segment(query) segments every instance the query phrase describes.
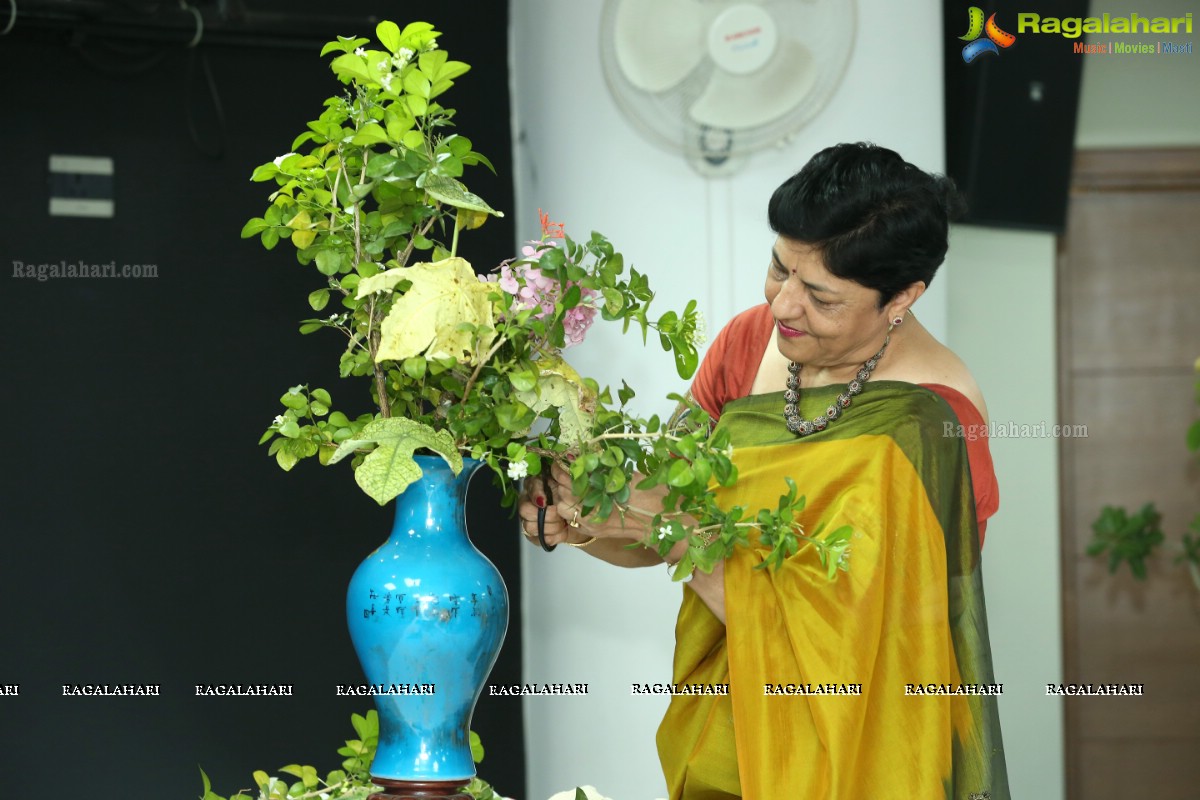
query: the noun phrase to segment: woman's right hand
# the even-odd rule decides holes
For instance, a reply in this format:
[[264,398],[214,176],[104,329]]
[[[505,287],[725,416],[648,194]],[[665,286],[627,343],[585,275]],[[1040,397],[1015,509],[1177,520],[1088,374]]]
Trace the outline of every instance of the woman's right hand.
[[[623,566],[645,566],[663,562],[656,552],[646,548],[626,549],[630,543],[651,541],[651,522],[654,512],[662,508],[662,497],[666,492],[666,486],[647,491],[632,490],[628,505],[633,509],[623,514],[616,510],[603,522],[597,521],[593,515],[582,515],[581,501],[573,492],[571,475],[560,466],[554,465],[549,476],[544,475],[527,478],[525,492],[519,502],[518,513],[524,535],[532,544],[540,546],[537,535],[538,511],[545,509],[544,530],[547,547],[564,543],[587,546],[589,553],[609,562]],[[547,477],[550,489],[548,494],[545,489]],[[642,477],[635,475],[633,480],[638,481]]]
[[[522,532],[528,541],[537,546],[541,546],[538,536],[538,514],[544,510],[543,530],[546,546],[551,547],[568,542],[579,543],[586,540],[586,537],[578,537],[578,541],[570,537],[571,530],[563,516],[559,513],[558,504],[549,502],[542,476],[532,476],[526,479],[524,492],[519,500],[518,511]],[[557,494],[552,495],[557,499]]]
[[[558,515],[570,527],[579,529],[589,536],[601,539],[619,539],[625,541],[649,541],[651,533],[651,522],[655,513],[662,509],[662,498],[666,493],[666,486],[646,491],[632,490],[627,504],[628,510],[623,514],[616,509],[603,521],[597,520],[594,514],[582,515],[582,501],[573,492],[573,480],[568,471],[559,465],[552,465],[550,477],[550,486],[554,500],[554,508]],[[643,477],[635,473],[630,480],[634,483],[639,482]]]

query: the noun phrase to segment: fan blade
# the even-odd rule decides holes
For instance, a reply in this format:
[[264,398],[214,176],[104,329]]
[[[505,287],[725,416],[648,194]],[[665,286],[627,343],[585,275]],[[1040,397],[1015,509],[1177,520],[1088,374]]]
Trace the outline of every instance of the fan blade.
[[811,52],[795,40],[781,39],[776,53],[772,60],[758,72],[747,75],[734,75],[719,69],[715,71],[712,78],[690,109],[690,116],[699,124],[717,128],[740,130],[756,127],[779,119],[803,102],[816,83],[817,67]]
[[681,82],[701,61],[705,52],[705,25],[708,14],[696,0],[625,0],[617,6],[613,38],[618,64],[626,77],[636,88],[649,92],[661,92]]

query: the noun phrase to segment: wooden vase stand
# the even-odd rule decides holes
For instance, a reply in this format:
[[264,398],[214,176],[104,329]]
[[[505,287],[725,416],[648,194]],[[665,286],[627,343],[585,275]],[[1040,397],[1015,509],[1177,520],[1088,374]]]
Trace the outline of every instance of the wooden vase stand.
[[465,784],[457,781],[403,781],[372,778],[374,784],[381,787],[383,791],[370,795],[366,800],[473,800],[464,790]]

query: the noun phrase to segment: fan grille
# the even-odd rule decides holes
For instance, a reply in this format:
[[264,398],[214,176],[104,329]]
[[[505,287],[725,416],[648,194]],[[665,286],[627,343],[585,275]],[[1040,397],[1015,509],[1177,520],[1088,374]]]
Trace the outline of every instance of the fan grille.
[[[634,84],[622,66],[616,43],[617,17],[622,5],[633,0],[605,0],[601,29],[601,55],[605,79],[617,105],[646,138],[669,151],[682,152],[689,160],[716,159],[758,151],[785,140],[818,114],[835,91],[848,61],[854,40],[855,8],[853,0],[761,0],[757,2],[722,0],[697,0],[693,7],[701,19],[701,35],[695,46],[702,56],[698,64],[677,83],[662,91],[647,91]],[[766,65],[745,77],[726,74],[708,53],[707,32],[719,14],[732,6],[757,5],[773,18],[778,31],[778,46]],[[752,109],[760,118],[747,128],[734,121],[737,105],[750,109],[755,91],[768,92],[778,85],[796,95],[786,107],[775,110]],[[715,77],[725,89],[732,88],[725,125],[706,124],[697,117],[698,103]],[[803,55],[796,47],[807,50],[812,76],[797,75],[796,83],[789,83],[788,68],[801,62]],[[715,106],[719,111],[726,98],[717,96]],[[711,111],[715,107],[711,98],[702,105]],[[763,81],[775,81],[774,86],[764,86]]]

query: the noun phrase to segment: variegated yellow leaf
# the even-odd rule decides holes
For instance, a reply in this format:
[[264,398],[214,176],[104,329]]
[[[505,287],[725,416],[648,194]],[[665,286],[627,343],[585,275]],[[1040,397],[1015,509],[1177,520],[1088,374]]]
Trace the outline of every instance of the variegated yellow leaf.
[[403,269],[403,277],[412,282],[411,288],[395,301],[381,328],[381,342],[375,360],[401,360],[417,355],[433,358],[452,357],[463,363],[473,363],[483,354],[475,350],[472,331],[460,329],[464,323],[486,330],[479,336],[478,351],[485,351],[494,339],[494,308],[489,296],[493,290],[492,285],[479,280],[466,260],[455,257],[432,263],[420,263]]

